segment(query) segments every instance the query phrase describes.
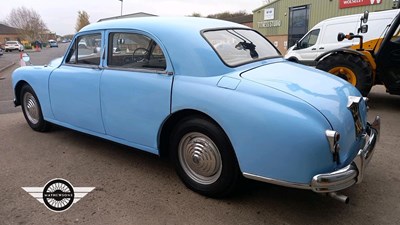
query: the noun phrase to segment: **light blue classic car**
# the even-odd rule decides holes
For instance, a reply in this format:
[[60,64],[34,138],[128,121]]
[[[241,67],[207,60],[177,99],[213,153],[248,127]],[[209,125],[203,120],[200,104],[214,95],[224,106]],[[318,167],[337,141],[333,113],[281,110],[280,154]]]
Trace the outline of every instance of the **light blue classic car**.
[[310,190],[320,193],[327,193],[343,201],[348,201],[348,197],[335,193],[362,181],[366,167],[371,159],[378,138],[380,123],[378,116],[372,124],[367,122],[367,102],[352,85],[341,79],[327,73],[305,66],[286,61],[272,44],[257,32],[247,27],[232,22],[201,18],[175,18],[150,17],[114,20],[96,23],[86,26],[75,36],[64,57],[46,66],[28,66],[17,69],[13,74],[13,86],[15,93],[15,106],[20,105],[29,126],[36,131],[46,131],[52,123],[120,143],[163,156],[169,156],[175,164],[177,172],[186,186],[199,193],[213,197],[225,196],[233,191],[242,177],[285,186]]

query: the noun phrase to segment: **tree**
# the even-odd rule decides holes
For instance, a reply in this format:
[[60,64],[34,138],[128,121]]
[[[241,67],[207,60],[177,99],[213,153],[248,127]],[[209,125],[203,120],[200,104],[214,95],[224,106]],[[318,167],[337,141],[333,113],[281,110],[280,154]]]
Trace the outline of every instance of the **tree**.
[[188,16],[190,17],[202,17],[200,13],[194,12],[190,15]]
[[23,6],[15,9],[12,9],[9,15],[5,20],[7,25],[17,28],[17,30],[22,37],[28,39],[28,41],[41,40],[41,34],[45,33],[48,30],[46,25],[43,21],[38,13],[32,9],[28,9]]
[[85,11],[78,11],[78,16],[75,28],[76,32],[77,32],[85,26],[90,24],[89,20],[89,16],[87,12]]
[[211,14],[206,17],[210,18],[223,19],[236,17],[249,15],[249,14],[245,12],[247,11],[240,11],[232,13],[228,11],[224,12],[215,14]]

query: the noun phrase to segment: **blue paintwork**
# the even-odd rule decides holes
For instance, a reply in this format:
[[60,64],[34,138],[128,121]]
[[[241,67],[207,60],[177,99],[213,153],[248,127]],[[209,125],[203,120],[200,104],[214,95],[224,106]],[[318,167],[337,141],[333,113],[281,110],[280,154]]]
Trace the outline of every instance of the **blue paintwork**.
[[[17,69],[13,74],[13,83],[14,89],[19,82],[27,82],[35,91],[41,104],[44,118],[50,122],[157,154],[159,153],[159,135],[166,120],[172,115],[183,110],[196,110],[209,116],[225,131],[235,151],[242,172],[284,181],[309,184],[313,176],[320,173],[332,172],[349,164],[354,158],[358,150],[364,143],[355,137],[354,124],[351,113],[346,107],[349,95],[362,96],[353,86],[336,77],[318,70],[289,62],[281,58],[268,59],[235,67],[227,67],[201,35],[202,30],[213,28],[230,27],[245,27],[234,23],[224,21],[200,18],[164,18],[157,17],[116,20],[92,24],[84,28],[77,35],[94,31],[103,33],[103,48],[108,52],[108,38],[110,32],[124,31],[144,34],[156,41],[162,49],[167,59],[167,70],[161,73],[115,70],[107,67],[107,53],[98,67],[91,68],[65,65],[65,60],[56,60],[46,67],[26,67]],[[341,141],[340,164],[333,162],[325,132],[328,128],[341,132]],[[363,101],[360,108],[363,125],[366,126],[366,107]]]
[[81,128],[104,134],[105,132],[102,122],[100,99],[100,79],[103,71],[90,68],[83,68],[71,66],[61,66],[61,67],[53,71],[49,79],[49,92],[53,114],[55,119]]

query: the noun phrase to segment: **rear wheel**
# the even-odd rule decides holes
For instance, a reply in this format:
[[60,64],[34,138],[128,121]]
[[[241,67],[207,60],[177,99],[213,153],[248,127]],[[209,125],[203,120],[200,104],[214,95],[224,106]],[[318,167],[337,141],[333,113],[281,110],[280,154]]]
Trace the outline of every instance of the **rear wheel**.
[[373,84],[372,79],[372,72],[371,68],[368,63],[358,56],[352,54],[338,53],[329,56],[318,62],[316,68],[326,71],[335,75],[349,82],[359,90],[363,96],[367,96],[371,89]]
[[186,186],[194,191],[207,196],[214,197],[222,197],[228,195],[234,191],[240,177],[240,172],[236,157],[229,141],[225,134],[220,127],[207,119],[203,118],[188,118],[183,120],[177,128],[172,132],[171,149],[176,170],[181,179]]
[[39,101],[36,95],[31,86],[27,85],[24,85],[21,89],[20,95],[20,99],[23,113],[26,120],[30,127],[34,130],[44,132],[42,131],[47,131],[49,128],[49,124],[48,122],[44,120],[41,109]]

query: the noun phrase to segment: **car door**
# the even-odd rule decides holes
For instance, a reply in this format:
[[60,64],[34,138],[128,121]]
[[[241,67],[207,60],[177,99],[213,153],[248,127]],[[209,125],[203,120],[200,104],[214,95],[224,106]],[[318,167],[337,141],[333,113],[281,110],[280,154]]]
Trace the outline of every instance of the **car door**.
[[312,64],[315,58],[317,57],[318,47],[317,41],[319,36],[320,29],[316,29],[311,31],[300,40],[295,48],[296,51],[299,56],[299,60],[303,63],[308,64]]
[[100,85],[101,93],[101,102],[104,126],[107,134],[108,135],[124,140],[150,152],[157,153],[157,141],[160,127],[170,113],[170,106],[172,82],[172,68],[164,49],[152,38],[148,35],[123,31],[112,31],[107,33],[108,41],[108,49],[105,66]]
[[[100,80],[103,70],[100,66],[101,60],[102,32],[83,34],[75,38],[74,43],[70,48],[61,66],[53,71],[49,80],[49,90],[52,109],[55,119],[70,126],[98,133],[104,133],[104,129],[102,121],[100,103]],[[77,45],[84,42],[86,45]]]

